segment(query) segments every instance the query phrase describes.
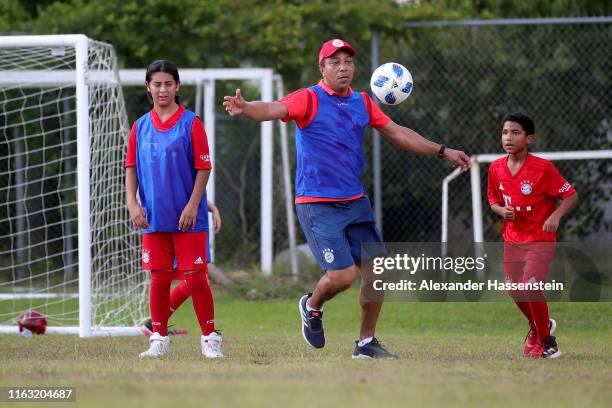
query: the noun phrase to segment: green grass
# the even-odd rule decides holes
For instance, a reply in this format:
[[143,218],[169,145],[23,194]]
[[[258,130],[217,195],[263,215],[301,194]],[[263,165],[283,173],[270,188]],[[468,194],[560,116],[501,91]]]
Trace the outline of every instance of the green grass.
[[327,344],[323,350],[314,350],[305,344],[300,334],[296,300],[248,301],[219,297],[216,305],[217,325],[223,330],[225,359],[212,361],[200,357],[198,332],[191,305],[187,303],[173,319],[172,324],[192,330],[190,335],[173,338],[171,356],[161,361],[142,361],[136,356],[148,346],[145,338],[111,338],[81,339],[69,336],[40,336],[27,340],[11,335],[0,335],[0,386],[73,386],[77,388],[77,402],[64,405],[90,407],[151,406],[298,407],[309,405],[341,407],[374,406],[383,407],[402,406],[608,406],[612,400],[612,321],[612,303],[552,303],[550,309],[560,325],[556,334],[564,355],[558,360],[531,360],[520,357],[526,326],[515,307],[509,303],[421,303],[389,302],[384,306],[377,335],[390,350],[401,355],[398,361],[353,361],[350,357],[359,324],[357,292],[352,290],[327,303],[325,317]]

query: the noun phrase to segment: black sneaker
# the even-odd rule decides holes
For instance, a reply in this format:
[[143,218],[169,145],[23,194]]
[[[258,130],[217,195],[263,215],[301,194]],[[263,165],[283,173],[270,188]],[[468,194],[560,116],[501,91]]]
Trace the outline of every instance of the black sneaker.
[[357,340],[355,349],[352,354],[352,359],[385,359],[389,360],[398,359],[398,356],[393,354],[389,352],[380,344],[376,338],[373,338],[373,340],[360,348]]
[[312,346],[316,348],[323,348],[325,344],[324,330],[323,329],[322,320],[323,312],[312,310],[308,312],[306,307],[307,299],[312,296],[312,292],[301,297],[298,304],[302,325],[302,330],[303,338]]
[[[153,333],[153,329],[151,317],[144,322],[140,328],[142,334],[148,337],[150,337]],[[188,333],[187,329],[173,328],[172,326],[168,326],[167,333],[169,335],[187,335]]]
[[140,328],[143,335],[150,337],[153,333],[152,320],[149,318],[144,322]]
[[544,350],[542,354],[543,359],[544,358],[555,358],[560,357],[562,353],[561,352],[558,347],[555,336],[548,336],[545,341],[544,344]]

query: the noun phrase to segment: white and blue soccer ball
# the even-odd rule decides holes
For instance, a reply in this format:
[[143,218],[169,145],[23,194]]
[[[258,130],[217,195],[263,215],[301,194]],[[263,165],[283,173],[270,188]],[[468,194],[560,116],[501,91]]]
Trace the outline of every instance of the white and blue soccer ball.
[[389,105],[396,105],[404,101],[410,94],[413,88],[413,79],[411,74],[405,66],[394,62],[389,62],[378,67],[373,73],[370,82],[371,90],[382,103]]

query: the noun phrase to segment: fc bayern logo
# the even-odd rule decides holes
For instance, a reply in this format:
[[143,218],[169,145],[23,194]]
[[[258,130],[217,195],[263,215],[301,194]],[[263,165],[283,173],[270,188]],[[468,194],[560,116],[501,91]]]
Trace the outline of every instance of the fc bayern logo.
[[148,264],[150,261],[150,255],[148,250],[143,250],[142,253],[142,259],[143,263]]
[[334,257],[333,250],[328,248],[327,248],[323,250],[323,252],[324,258],[327,263],[331,263],[333,262],[335,258]]
[[522,181],[521,184],[521,191],[524,195],[528,195],[532,193],[533,185],[530,181]]

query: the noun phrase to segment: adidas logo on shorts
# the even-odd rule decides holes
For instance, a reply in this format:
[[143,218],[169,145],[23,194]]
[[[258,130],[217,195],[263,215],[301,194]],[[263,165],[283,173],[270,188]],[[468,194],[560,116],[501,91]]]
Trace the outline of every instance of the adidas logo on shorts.
[[200,257],[198,257],[194,262],[194,264],[203,264],[202,258]]

